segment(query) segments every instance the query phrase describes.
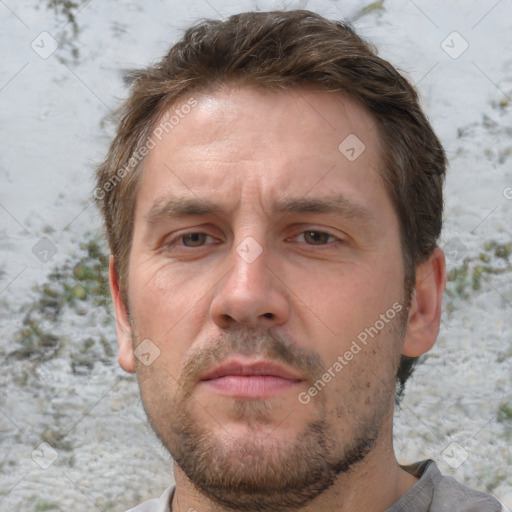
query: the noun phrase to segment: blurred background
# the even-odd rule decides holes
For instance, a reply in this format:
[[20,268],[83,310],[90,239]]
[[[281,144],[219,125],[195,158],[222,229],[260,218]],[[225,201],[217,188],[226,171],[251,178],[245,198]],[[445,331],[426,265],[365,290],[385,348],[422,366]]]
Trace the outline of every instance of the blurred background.
[[102,236],[101,220],[91,200],[94,167],[103,159],[114,130],[112,114],[127,93],[123,80],[127,70],[146,65],[163,55],[189,25],[201,18],[222,18],[244,10],[309,9],[331,18],[348,20],[418,87],[424,107],[448,154],[450,163],[446,187],[445,225],[441,242],[447,256],[449,280],[444,302],[444,318],[437,346],[422,359],[395,415],[395,446],[402,464],[429,458],[436,460],[441,470],[469,486],[491,493],[512,511],[512,55],[512,1],[442,0],[311,0],[281,1],[175,0],[146,2],[129,0],[0,0],[0,511],[123,511],[146,499],[156,497],[173,482],[172,462],[147,425],[134,377],[123,372],[117,365],[113,312],[108,291],[107,272],[108,251]]

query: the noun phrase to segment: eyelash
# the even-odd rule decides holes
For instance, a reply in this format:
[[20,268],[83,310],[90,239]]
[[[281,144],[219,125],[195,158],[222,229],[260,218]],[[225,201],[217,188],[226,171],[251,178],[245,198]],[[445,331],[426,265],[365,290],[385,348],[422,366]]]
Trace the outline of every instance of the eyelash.
[[306,245],[317,246],[325,246],[337,241],[341,241],[341,239],[325,231],[317,230],[313,229],[310,229],[302,231],[293,237],[294,239],[298,236],[303,236],[307,234],[315,233],[316,234],[327,235],[328,239],[329,238],[335,239],[333,241],[323,244],[310,244],[306,243]]
[[[320,244],[310,244],[306,242],[299,242],[311,246],[325,247],[337,242],[343,242],[342,239],[326,231],[315,229],[306,229],[295,234],[291,239],[295,239],[299,236],[303,236],[307,234],[315,233],[317,235],[327,235],[328,239],[334,239],[328,242]],[[196,246],[188,246],[183,244],[184,238],[188,236],[195,235],[205,235],[206,238],[214,239],[214,237],[206,233],[199,231],[190,231],[192,232],[185,233],[163,244],[164,248],[170,248],[176,246],[181,241],[180,247],[184,247],[192,249],[197,248],[204,247],[206,243]]]

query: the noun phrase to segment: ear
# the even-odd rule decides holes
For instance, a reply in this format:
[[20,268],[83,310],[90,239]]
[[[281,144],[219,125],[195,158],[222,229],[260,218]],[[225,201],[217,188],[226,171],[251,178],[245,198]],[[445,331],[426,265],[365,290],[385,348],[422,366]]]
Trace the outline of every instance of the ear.
[[403,347],[402,354],[411,357],[418,357],[432,348],[436,341],[439,330],[442,305],[442,298],[446,283],[446,264],[443,252],[438,246],[426,261],[416,267],[416,284],[413,292],[409,314],[409,321]]
[[118,361],[121,367],[126,371],[131,373],[135,373],[135,360],[132,345],[132,331],[130,323],[129,316],[120,291],[118,278],[114,262],[114,258],[111,254],[109,262],[109,278],[110,288],[115,310],[116,326],[116,331],[119,350]]

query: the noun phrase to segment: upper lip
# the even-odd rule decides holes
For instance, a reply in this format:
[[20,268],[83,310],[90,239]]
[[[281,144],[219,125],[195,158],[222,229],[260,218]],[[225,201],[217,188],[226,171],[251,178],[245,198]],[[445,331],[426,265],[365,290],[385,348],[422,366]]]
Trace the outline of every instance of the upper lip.
[[302,380],[300,376],[277,363],[269,361],[243,362],[236,359],[230,359],[213,368],[202,376],[200,380],[210,380],[226,376],[238,375],[239,376],[274,376],[290,380]]

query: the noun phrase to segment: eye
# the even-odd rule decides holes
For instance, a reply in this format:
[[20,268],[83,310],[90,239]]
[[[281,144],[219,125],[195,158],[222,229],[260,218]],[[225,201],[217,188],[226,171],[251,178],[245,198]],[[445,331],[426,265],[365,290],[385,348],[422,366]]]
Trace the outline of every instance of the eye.
[[[309,245],[324,245],[330,242],[339,240],[338,238],[328,233],[322,231],[316,230],[308,230],[299,234],[298,237],[299,241],[305,241]],[[304,240],[300,240],[301,238]]]
[[208,235],[204,233],[198,232],[196,233],[189,233],[182,236],[180,238],[184,246],[191,247],[198,247],[204,245]]
[[210,244],[215,243],[216,239],[204,232],[188,232],[181,234],[176,234],[175,236],[164,241],[162,248],[167,252],[182,251],[187,248],[199,248],[204,247]]

